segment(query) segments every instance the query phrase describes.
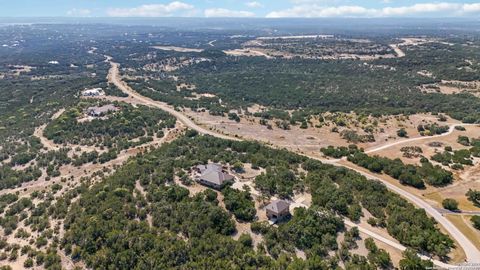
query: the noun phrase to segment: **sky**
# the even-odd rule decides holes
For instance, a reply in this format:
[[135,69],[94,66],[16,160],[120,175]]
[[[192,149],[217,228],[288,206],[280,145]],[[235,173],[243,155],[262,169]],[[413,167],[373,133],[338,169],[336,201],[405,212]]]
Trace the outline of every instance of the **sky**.
[[355,17],[366,18],[404,17],[430,17],[441,18],[445,17],[472,18],[480,18],[480,0],[414,1],[410,0],[273,0],[14,0],[0,0],[0,17],[233,17],[286,18],[292,17],[321,18]]

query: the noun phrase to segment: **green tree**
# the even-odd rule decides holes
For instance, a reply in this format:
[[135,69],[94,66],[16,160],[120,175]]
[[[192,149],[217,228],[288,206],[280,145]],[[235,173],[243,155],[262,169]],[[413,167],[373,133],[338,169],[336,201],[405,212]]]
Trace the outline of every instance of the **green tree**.
[[473,216],[471,217],[471,221],[473,225],[476,229],[480,230],[480,216],[478,215]]
[[466,195],[468,198],[468,200],[472,202],[475,206],[480,207],[480,191],[471,189],[469,189],[466,194]]
[[444,208],[451,211],[458,211],[458,203],[455,199],[447,198],[442,201],[442,204],[443,208]]
[[238,161],[237,161],[233,164],[232,168],[234,171],[239,173],[244,172],[244,166],[242,162]]
[[400,128],[402,129],[397,130],[397,136],[399,137],[403,137],[401,138],[406,137],[407,137],[408,133],[407,132],[404,128]]
[[411,249],[407,249],[402,253],[403,257],[404,258],[400,260],[400,269],[403,270],[419,270],[428,269],[432,267],[433,267],[433,263],[431,261],[423,260],[419,257],[417,255],[415,251]]
[[23,266],[26,268],[30,268],[33,267],[34,263],[33,259],[31,258],[27,258],[24,262]]

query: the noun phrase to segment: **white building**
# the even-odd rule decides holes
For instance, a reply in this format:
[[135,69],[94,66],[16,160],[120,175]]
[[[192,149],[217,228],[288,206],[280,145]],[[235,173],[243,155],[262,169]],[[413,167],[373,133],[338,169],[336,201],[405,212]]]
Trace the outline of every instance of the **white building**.
[[83,91],[82,92],[82,96],[100,96],[104,95],[104,90],[103,92],[102,88],[95,88],[91,89],[87,89]]

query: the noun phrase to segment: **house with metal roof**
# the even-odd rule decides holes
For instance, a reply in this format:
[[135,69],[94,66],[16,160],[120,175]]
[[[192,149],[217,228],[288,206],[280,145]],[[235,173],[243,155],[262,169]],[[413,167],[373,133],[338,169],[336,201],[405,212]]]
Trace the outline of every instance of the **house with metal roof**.
[[200,175],[197,180],[201,184],[216,189],[220,189],[225,186],[225,184],[234,182],[234,176],[231,175],[225,172],[224,171],[222,166],[218,164],[211,163],[206,165],[199,165],[194,168],[200,173]]
[[265,208],[267,217],[274,222],[280,221],[290,216],[290,210],[289,212],[290,203],[284,200],[276,200],[268,204]]

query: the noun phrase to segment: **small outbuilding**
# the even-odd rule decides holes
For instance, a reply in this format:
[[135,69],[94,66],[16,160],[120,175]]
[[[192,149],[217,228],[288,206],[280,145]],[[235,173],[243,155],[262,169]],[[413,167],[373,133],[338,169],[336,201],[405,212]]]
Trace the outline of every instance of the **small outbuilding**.
[[284,200],[275,200],[266,206],[266,214],[268,218],[274,222],[280,221],[290,217],[290,210],[289,212],[290,203]]
[[224,170],[223,169],[222,165],[214,163],[208,163],[210,164],[202,165],[197,165],[195,168],[198,173],[203,173],[208,170],[216,171],[220,172]]

